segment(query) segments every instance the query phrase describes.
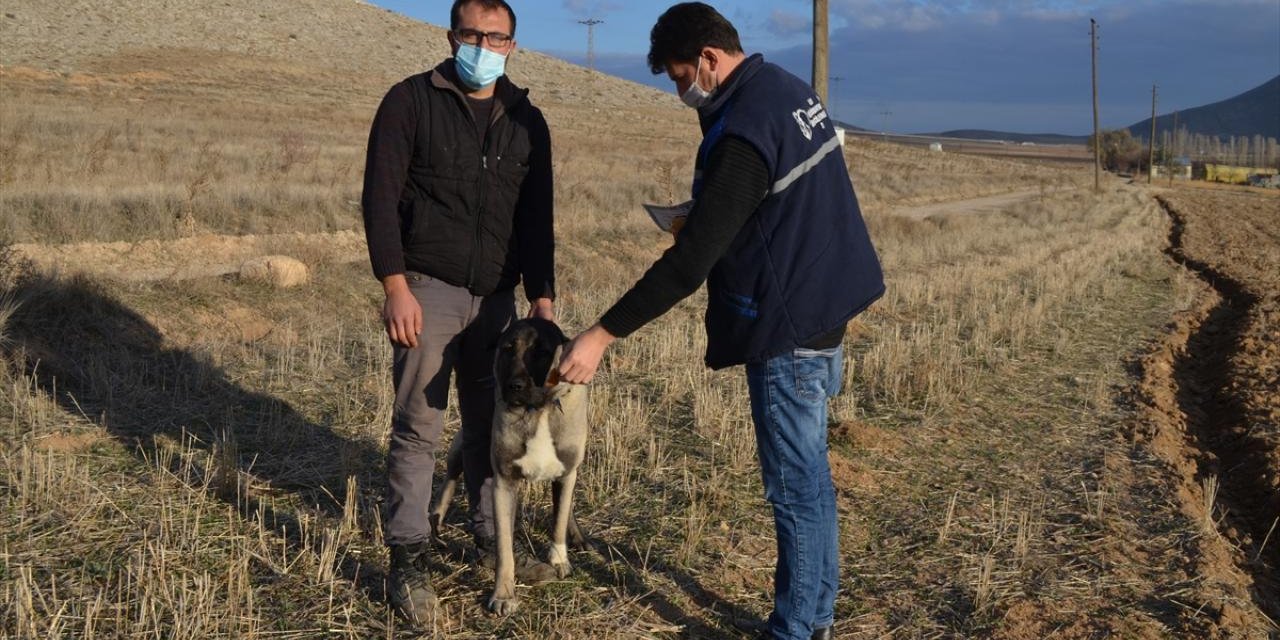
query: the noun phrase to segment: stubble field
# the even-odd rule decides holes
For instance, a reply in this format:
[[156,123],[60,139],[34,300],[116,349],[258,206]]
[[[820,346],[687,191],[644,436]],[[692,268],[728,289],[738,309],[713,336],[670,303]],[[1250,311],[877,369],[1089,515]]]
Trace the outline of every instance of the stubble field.
[[[376,319],[380,296],[359,245],[359,182],[368,123],[382,91],[399,77],[393,68],[369,75],[312,65],[284,53],[147,49],[88,55],[67,72],[33,54],[0,69],[0,219],[6,246],[0,314],[0,636],[19,638],[214,638],[415,637],[386,614],[379,504],[390,398],[390,350]],[[835,635],[841,638],[1263,638],[1275,632],[1275,518],[1277,201],[1267,196],[1148,190],[1111,179],[1094,195],[1091,171],[1063,164],[966,157],[856,139],[845,152],[890,284],[887,296],[851,326],[845,389],[832,404],[831,443],[841,516],[844,568]],[[591,542],[568,580],[521,590],[521,612],[503,619],[483,612],[492,575],[474,565],[456,516],[432,565],[445,606],[433,630],[448,638],[741,638],[733,622],[767,615],[773,557],[772,528],[760,486],[742,374],[702,368],[701,293],[613,349],[593,390],[592,435],[579,485],[579,518]],[[569,332],[587,327],[633,282],[670,241],[645,218],[637,203],[684,199],[697,135],[692,114],[664,97],[529,57],[512,73],[547,111],[555,139],[560,322]],[[245,255],[290,253],[312,269],[310,284],[284,291],[228,276]],[[911,219],[891,213],[905,207],[1014,191],[1032,194],[996,212]],[[525,535],[541,551],[550,498],[539,488],[528,495]],[[341,5],[366,34],[380,34],[372,7]],[[419,40],[444,37],[422,25]]]

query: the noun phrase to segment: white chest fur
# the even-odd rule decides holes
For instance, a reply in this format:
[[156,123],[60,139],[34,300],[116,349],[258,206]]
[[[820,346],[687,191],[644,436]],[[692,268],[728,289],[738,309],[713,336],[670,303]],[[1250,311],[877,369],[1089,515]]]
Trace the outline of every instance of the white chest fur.
[[548,411],[541,411],[538,416],[534,435],[526,443],[525,454],[514,462],[515,466],[519,467],[527,480],[536,482],[553,480],[562,476],[566,469],[557,455],[550,431]]

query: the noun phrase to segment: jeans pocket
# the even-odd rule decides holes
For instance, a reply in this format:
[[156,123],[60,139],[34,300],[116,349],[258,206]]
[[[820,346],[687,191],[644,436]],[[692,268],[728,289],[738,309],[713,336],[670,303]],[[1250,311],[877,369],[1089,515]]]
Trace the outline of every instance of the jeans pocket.
[[805,402],[814,403],[825,402],[828,396],[828,391],[827,387],[830,380],[830,367],[837,348],[824,350],[817,350],[800,348],[793,351],[792,356],[795,389],[798,397]]

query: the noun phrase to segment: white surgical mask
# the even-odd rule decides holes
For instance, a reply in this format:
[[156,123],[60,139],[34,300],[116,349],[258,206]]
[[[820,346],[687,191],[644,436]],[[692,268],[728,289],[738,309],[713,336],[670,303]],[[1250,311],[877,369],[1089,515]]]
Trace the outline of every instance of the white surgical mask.
[[688,89],[680,96],[682,101],[688,106],[696,109],[701,107],[709,102],[715,90],[714,88],[710,91],[703,89],[698,82],[703,59],[700,54],[694,80]]

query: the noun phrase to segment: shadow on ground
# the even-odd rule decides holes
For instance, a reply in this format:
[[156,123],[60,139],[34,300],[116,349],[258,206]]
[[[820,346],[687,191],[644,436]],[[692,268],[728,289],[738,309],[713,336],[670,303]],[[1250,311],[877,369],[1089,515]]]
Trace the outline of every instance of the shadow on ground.
[[[86,417],[146,461],[173,459],[160,450],[177,444],[212,454],[197,466],[212,491],[248,519],[262,511],[265,523],[296,547],[302,547],[302,518],[312,516],[280,503],[289,502],[314,508],[326,517],[341,517],[348,475],[362,478],[381,468],[381,454],[371,445],[342,436],[326,426],[312,422],[279,398],[243,389],[203,354],[167,346],[160,332],[148,321],[89,279],[27,276],[10,288],[10,295],[19,305],[5,326],[3,349],[12,362],[24,363],[27,374],[67,412]],[[380,571],[354,562],[355,554],[338,554],[347,558],[339,570],[375,601],[382,601],[384,577]],[[269,484],[268,494],[286,495],[290,500],[259,499],[247,487],[246,477],[255,485]]]
[[[249,520],[264,512],[266,525],[282,535],[296,550],[304,547],[303,519],[315,520],[311,508],[327,518],[341,518],[347,478],[355,475],[363,486],[381,487],[382,454],[375,448],[309,419],[280,398],[242,388],[204,354],[167,345],[158,328],[91,279],[27,276],[9,289],[19,306],[6,325],[2,349],[11,361],[21,362],[36,384],[67,412],[86,417],[146,461],[164,460],[162,449],[178,444],[209,454],[194,482],[209,480],[209,490]],[[589,551],[575,553],[576,571],[597,585],[616,585],[619,594],[653,611],[681,637],[741,638],[740,625],[761,620],[702,584],[691,574],[662,560],[597,539],[589,539]],[[385,575],[381,569],[358,563],[359,554],[341,553],[340,573],[376,604],[385,601]],[[640,566],[675,583],[705,616],[691,614],[648,580]],[[473,559],[466,549],[450,544],[436,567],[447,572]],[[289,501],[262,499],[246,489],[245,477],[270,486],[269,493],[289,496]],[[472,574],[487,598],[493,574],[479,571]],[[280,506],[286,502],[306,507]]]

